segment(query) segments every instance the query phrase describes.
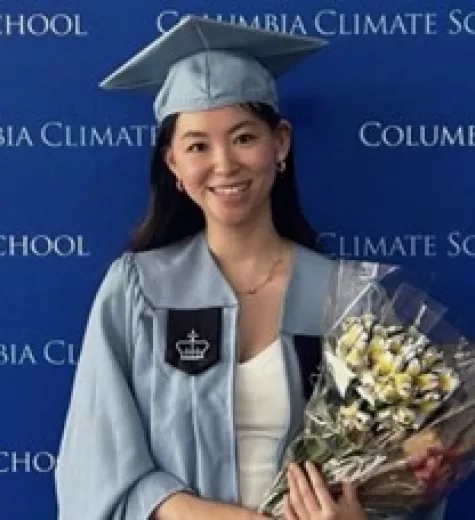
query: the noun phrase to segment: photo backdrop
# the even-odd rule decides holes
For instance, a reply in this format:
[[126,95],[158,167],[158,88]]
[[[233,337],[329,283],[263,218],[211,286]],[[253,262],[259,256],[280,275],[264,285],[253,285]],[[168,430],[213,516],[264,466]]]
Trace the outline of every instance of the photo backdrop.
[[[463,0],[259,0],[204,0],[87,2],[82,0],[4,0],[0,6],[0,167],[0,299],[0,408],[2,415],[0,441],[0,519],[56,519],[53,470],[85,322],[94,293],[110,262],[121,252],[145,208],[151,147],[155,132],[150,96],[134,93],[101,91],[96,84],[120,63],[189,13],[286,32],[326,37],[331,44],[279,80],[282,111],[293,123],[300,193],[307,216],[321,235],[325,247],[336,255],[407,265],[426,284],[429,272],[431,294],[450,307],[449,315],[470,336],[475,336],[474,309],[475,283],[474,161],[475,133],[474,87],[475,3]],[[474,478],[452,494],[448,519],[471,518],[475,513]]]

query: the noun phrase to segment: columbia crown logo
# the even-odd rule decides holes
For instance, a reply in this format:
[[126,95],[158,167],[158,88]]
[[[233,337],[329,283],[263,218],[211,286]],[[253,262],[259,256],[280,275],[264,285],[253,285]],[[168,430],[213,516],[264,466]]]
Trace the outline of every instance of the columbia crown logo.
[[210,348],[210,342],[204,339],[199,339],[199,334],[194,330],[193,330],[186,335],[188,339],[184,340],[180,340],[176,342],[176,348],[179,353],[181,361],[198,361],[204,359],[206,353]]

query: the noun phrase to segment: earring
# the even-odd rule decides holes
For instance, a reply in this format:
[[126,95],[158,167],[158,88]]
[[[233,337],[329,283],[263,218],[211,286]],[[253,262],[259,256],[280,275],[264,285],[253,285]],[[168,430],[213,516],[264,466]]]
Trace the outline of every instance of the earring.
[[179,179],[177,179],[176,182],[176,187],[178,191],[182,192],[184,191],[184,187],[183,182]]
[[280,173],[284,173],[286,168],[286,164],[285,159],[282,160],[277,162],[277,171]]

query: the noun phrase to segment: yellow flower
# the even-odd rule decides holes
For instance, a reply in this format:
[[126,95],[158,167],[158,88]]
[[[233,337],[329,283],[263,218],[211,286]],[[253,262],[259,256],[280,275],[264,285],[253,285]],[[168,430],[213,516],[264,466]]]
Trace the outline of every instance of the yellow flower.
[[420,374],[422,369],[420,360],[416,358],[411,360],[408,364],[406,368],[406,372],[410,375],[412,376],[416,376]]
[[345,358],[345,360],[351,368],[361,368],[367,365],[367,354],[365,346],[362,344],[355,344],[348,352]]
[[431,373],[426,373],[417,375],[415,378],[417,385],[421,391],[429,391],[438,390],[440,386],[439,379],[438,375]]
[[413,393],[413,379],[411,375],[407,373],[403,372],[399,372],[395,374],[394,378],[396,391],[400,398],[404,399],[408,399]]
[[397,357],[387,351],[382,353],[382,354],[378,356],[375,364],[374,369],[378,374],[385,375],[389,374],[395,371],[397,367],[398,361]]
[[416,419],[416,415],[415,411],[405,406],[399,406],[396,410],[395,416],[395,420],[397,423],[408,427],[413,425]]
[[439,388],[443,393],[450,394],[460,385],[460,381],[458,377],[452,370],[439,374]]
[[377,382],[375,386],[375,390],[378,400],[387,403],[395,402],[398,398],[398,394],[393,381],[387,380],[383,380]]
[[433,347],[428,347],[423,353],[421,357],[421,361],[424,372],[432,369],[437,362],[443,359],[443,353],[438,351]]
[[357,419],[357,415],[359,411],[360,405],[360,401],[352,401],[354,402],[347,406],[342,406],[339,411],[339,417],[342,425],[346,428],[351,429],[355,429],[358,421]]
[[376,363],[379,356],[388,350],[388,346],[385,339],[381,336],[374,336],[371,341],[368,348],[368,354],[372,362]]
[[356,323],[351,325],[347,331],[341,336],[338,343],[342,348],[346,349],[350,349],[357,341],[364,332],[362,325]]

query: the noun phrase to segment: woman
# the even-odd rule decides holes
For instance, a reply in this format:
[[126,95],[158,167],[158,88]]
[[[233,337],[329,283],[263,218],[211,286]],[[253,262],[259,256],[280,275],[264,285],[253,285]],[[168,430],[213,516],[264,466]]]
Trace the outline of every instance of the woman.
[[[277,469],[285,447],[299,430],[305,399],[309,398],[311,371],[317,365],[324,303],[334,264],[315,250],[315,235],[302,216],[297,201],[290,150],[291,125],[278,115],[274,81],[269,71],[277,74],[321,43],[317,40],[286,36],[189,17],[106,80],[105,86],[160,85],[154,111],[161,128],[152,166],[152,190],[149,213],[135,238],[132,250],[113,263],[98,292],[89,319],[60,452],[56,474],[60,520],[264,519],[255,510]],[[339,499],[332,498],[316,468],[309,465],[306,476],[297,466],[289,471],[290,491],[283,516],[288,520],[362,520],[366,518],[353,488],[348,485]]]

